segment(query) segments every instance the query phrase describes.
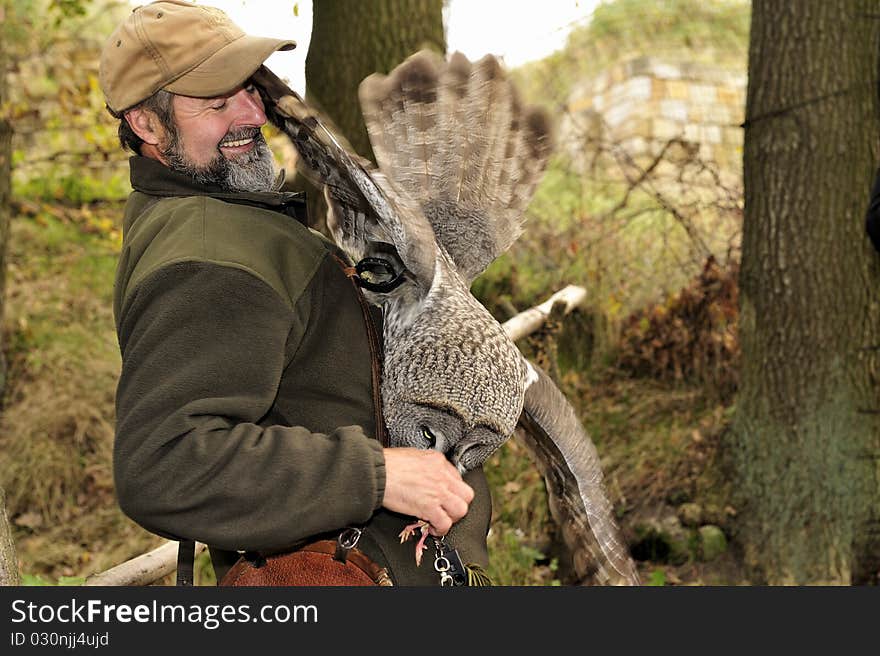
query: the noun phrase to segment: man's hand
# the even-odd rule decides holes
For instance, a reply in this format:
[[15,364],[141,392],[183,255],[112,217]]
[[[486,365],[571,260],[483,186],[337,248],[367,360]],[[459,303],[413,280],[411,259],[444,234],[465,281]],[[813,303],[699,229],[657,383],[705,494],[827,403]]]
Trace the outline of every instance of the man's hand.
[[382,505],[389,510],[416,517],[431,523],[430,532],[435,535],[445,535],[454,523],[465,515],[474,496],[474,491],[462,478],[457,469],[440,452],[410,448],[385,448],[386,484]]

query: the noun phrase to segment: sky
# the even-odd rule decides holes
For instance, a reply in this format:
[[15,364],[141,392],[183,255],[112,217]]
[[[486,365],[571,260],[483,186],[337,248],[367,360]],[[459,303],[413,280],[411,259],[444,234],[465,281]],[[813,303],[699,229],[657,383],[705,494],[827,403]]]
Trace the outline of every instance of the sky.
[[[599,0],[449,0],[445,17],[449,52],[460,50],[472,61],[490,53],[502,57],[507,66],[514,67],[528,61],[541,58],[562,47],[571,28],[586,23]],[[266,63],[279,76],[287,78],[292,87],[300,93],[304,91],[304,68],[312,21],[311,0],[200,0],[199,4],[211,5],[222,9],[245,31],[255,35],[294,39],[298,44],[296,50],[272,55]],[[146,0],[132,0],[133,5],[146,4]],[[294,5],[298,11],[294,16]]]

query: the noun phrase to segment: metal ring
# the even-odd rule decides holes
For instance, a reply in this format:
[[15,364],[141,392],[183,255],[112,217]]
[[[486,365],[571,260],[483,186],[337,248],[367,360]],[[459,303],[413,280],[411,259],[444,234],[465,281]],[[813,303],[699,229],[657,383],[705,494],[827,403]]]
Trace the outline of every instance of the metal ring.
[[[434,566],[435,570],[442,573],[448,571],[451,567],[450,561],[444,556],[439,556],[435,559]],[[445,566],[443,565],[445,562]]]
[[[365,289],[378,293],[389,293],[399,286],[404,282],[404,270],[397,272],[389,261],[381,258],[367,257],[359,261],[355,266],[355,270],[357,274],[354,278],[357,285]],[[376,265],[380,266],[386,270],[388,275],[394,277],[382,283],[376,283],[364,279],[361,274],[368,269],[369,265]]]
[[351,549],[355,547],[361,536],[362,530],[358,528],[350,527],[343,530],[338,537],[337,541],[340,546],[345,549]]

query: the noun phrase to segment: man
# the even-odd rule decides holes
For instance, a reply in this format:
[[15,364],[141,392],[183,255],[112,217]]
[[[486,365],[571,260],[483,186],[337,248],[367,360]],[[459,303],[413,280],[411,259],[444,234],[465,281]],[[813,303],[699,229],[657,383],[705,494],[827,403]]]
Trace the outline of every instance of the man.
[[439,452],[381,447],[381,415],[370,338],[375,329],[356,288],[345,275],[332,246],[301,223],[304,204],[300,195],[276,192],[273,159],[259,129],[267,121],[261,99],[249,78],[273,51],[293,49],[294,42],[246,35],[219,10],[174,0],[164,0],[135,9],[109,38],[102,55],[100,78],[110,112],[120,120],[120,140],[137,155],[130,159],[132,192],[125,210],[123,246],[117,271],[114,310],[123,364],[118,387],[114,473],[119,502],[124,512],[150,531],[175,539],[203,541],[209,545],[218,581],[242,551],[278,551],[339,534],[348,525],[364,529],[358,548],[390,572],[396,585],[438,584],[430,559],[416,568],[413,543],[400,544],[397,534],[414,517],[430,522],[433,534],[450,534],[463,559],[485,566],[490,503],[487,484],[480,469],[463,478]]

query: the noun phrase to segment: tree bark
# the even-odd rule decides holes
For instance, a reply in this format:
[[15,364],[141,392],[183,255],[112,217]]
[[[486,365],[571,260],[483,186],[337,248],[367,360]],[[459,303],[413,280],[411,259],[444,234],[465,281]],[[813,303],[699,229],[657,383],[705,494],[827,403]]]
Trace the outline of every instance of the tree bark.
[[408,56],[421,48],[428,47],[442,54],[446,49],[442,17],[443,0],[376,0],[369,2],[354,0],[315,0],[313,4],[313,29],[305,67],[307,100],[328,115],[359,154],[372,160],[372,153],[357,98],[357,87],[363,79],[374,72],[387,73]]
[[878,158],[879,129],[877,88],[880,29],[875,0],[806,0],[799,2],[753,0],[744,150],[745,211],[740,282],[742,375],[735,417],[726,444],[734,482],[740,494],[737,536],[753,581],[774,584],[855,584],[876,582],[880,564],[880,399],[877,376],[880,345],[880,263],[865,234],[864,215]]
[[[6,78],[7,62],[4,44],[6,36],[5,15],[5,8],[0,6],[0,409],[6,388],[6,378],[7,368],[4,348],[5,337],[2,325],[5,303],[6,254],[9,231],[11,192],[11,179],[12,127],[2,109],[8,100]],[[0,585],[19,585],[20,579],[16,550],[6,508],[5,490],[0,484]]]
[[[7,370],[4,346],[5,340],[2,327],[2,319],[4,315],[5,299],[6,258],[10,216],[11,184],[12,127],[2,109],[8,100],[6,78],[7,63],[6,54],[3,42],[5,30],[0,29],[0,407],[2,407],[2,401],[6,386],[6,376]],[[0,19],[5,20],[5,14]]]
[[[387,73],[411,54],[423,48],[430,48],[442,54],[446,48],[442,14],[443,0],[374,0],[368,3],[357,0],[313,0],[313,27],[305,68],[307,101],[326,115],[359,155],[369,159],[374,159],[358,102],[357,89],[363,79],[374,72]],[[312,226],[326,233],[323,200],[308,184],[298,179],[292,187],[305,189],[309,195],[309,211]]]
[[17,556],[14,542],[6,508],[6,499],[4,489],[0,485],[0,586],[15,586],[20,584],[20,577]]

